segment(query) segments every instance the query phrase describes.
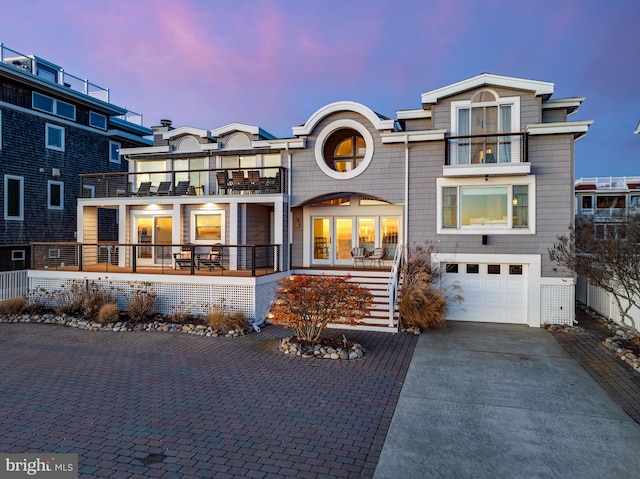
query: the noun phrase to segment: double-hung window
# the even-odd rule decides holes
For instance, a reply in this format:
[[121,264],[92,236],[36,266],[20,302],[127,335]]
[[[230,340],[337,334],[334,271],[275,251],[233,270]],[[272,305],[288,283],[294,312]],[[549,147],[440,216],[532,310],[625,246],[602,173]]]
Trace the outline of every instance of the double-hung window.
[[65,129],[59,126],[47,123],[45,126],[45,148],[60,151],[65,151]]
[[19,176],[5,175],[4,178],[4,220],[24,220],[24,178]]
[[531,176],[507,181],[496,179],[489,182],[471,179],[467,180],[441,178],[437,180],[439,212],[438,217],[438,232],[444,234],[485,234],[489,231],[500,234],[525,234],[535,232],[534,206],[535,178]]
[[48,180],[48,209],[64,210],[64,183],[59,181]]

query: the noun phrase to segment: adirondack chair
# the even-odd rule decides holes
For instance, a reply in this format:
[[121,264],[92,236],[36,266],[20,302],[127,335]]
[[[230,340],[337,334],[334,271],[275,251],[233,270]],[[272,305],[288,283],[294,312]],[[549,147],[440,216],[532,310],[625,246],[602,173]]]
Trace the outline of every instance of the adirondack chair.
[[142,182],[139,187],[136,193],[136,196],[150,196],[151,194],[150,188],[152,183],[150,182]]
[[171,181],[165,181],[160,183],[158,188],[156,192],[156,194],[161,196],[164,195],[169,195],[171,191],[171,185],[172,185]]
[[174,195],[178,196],[181,195],[187,195],[189,191],[190,181],[179,181],[175,189],[174,190]]

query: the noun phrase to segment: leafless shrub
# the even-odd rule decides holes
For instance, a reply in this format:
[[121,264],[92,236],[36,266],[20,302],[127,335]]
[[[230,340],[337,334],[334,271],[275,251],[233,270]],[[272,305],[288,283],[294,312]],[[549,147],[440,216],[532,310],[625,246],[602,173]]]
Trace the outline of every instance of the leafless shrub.
[[49,299],[51,295],[45,288],[41,287],[36,288],[28,291],[26,301],[26,305],[25,312],[33,314],[41,314],[48,310],[47,305]]
[[131,319],[135,321],[145,321],[150,319],[156,314],[158,299],[157,294],[151,290],[149,283],[140,283],[135,285],[129,299],[128,312]]

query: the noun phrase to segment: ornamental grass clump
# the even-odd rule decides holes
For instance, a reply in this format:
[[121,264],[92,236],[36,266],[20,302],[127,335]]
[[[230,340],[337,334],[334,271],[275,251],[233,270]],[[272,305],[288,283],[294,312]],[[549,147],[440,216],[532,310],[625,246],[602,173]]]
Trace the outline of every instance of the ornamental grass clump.
[[399,312],[403,326],[424,330],[432,328],[443,328],[446,324],[446,315],[451,303],[460,302],[464,299],[459,293],[459,284],[444,285],[441,280],[442,270],[440,265],[432,261],[433,245],[429,245],[425,247],[411,247],[407,249],[407,257],[402,270],[402,283],[399,295]]
[[17,297],[0,302],[0,315],[4,315],[9,316],[18,315],[24,312],[26,308],[27,304],[27,299],[24,297]]
[[249,327],[249,323],[247,318],[243,311],[229,312],[222,308],[214,308],[213,310],[202,318],[205,323],[213,329],[217,331],[228,331],[235,330],[242,333],[245,329]]
[[157,313],[158,298],[157,294],[151,290],[151,285],[148,283],[135,284],[129,298],[128,311],[130,318],[134,321],[138,321],[142,322],[150,320]]
[[115,323],[119,321],[120,313],[117,303],[106,303],[101,306],[97,314],[97,321],[104,324],[111,323]]
[[272,323],[295,329],[295,335],[299,340],[314,343],[319,342],[322,331],[330,324],[355,324],[360,320],[366,317],[372,304],[372,296],[367,289],[349,280],[349,276],[342,277],[321,275],[297,275],[279,280],[275,303],[271,306],[270,317]]

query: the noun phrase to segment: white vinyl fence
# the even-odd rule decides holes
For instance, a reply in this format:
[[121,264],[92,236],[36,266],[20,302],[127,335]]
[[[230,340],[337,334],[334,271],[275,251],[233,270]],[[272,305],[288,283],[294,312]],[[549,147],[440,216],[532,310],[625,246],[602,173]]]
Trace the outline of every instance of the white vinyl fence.
[[0,272],[0,301],[4,301],[10,299],[27,295],[28,283],[27,274],[27,270],[22,270],[18,271],[14,271]]
[[[579,277],[576,286],[576,299],[607,318],[621,325],[627,325],[622,321],[622,317],[615,300],[611,294],[596,286],[591,285],[586,278]],[[637,307],[632,306],[629,313],[633,319],[636,329],[640,329],[640,311]],[[623,306],[626,306],[627,302],[623,301]]]

